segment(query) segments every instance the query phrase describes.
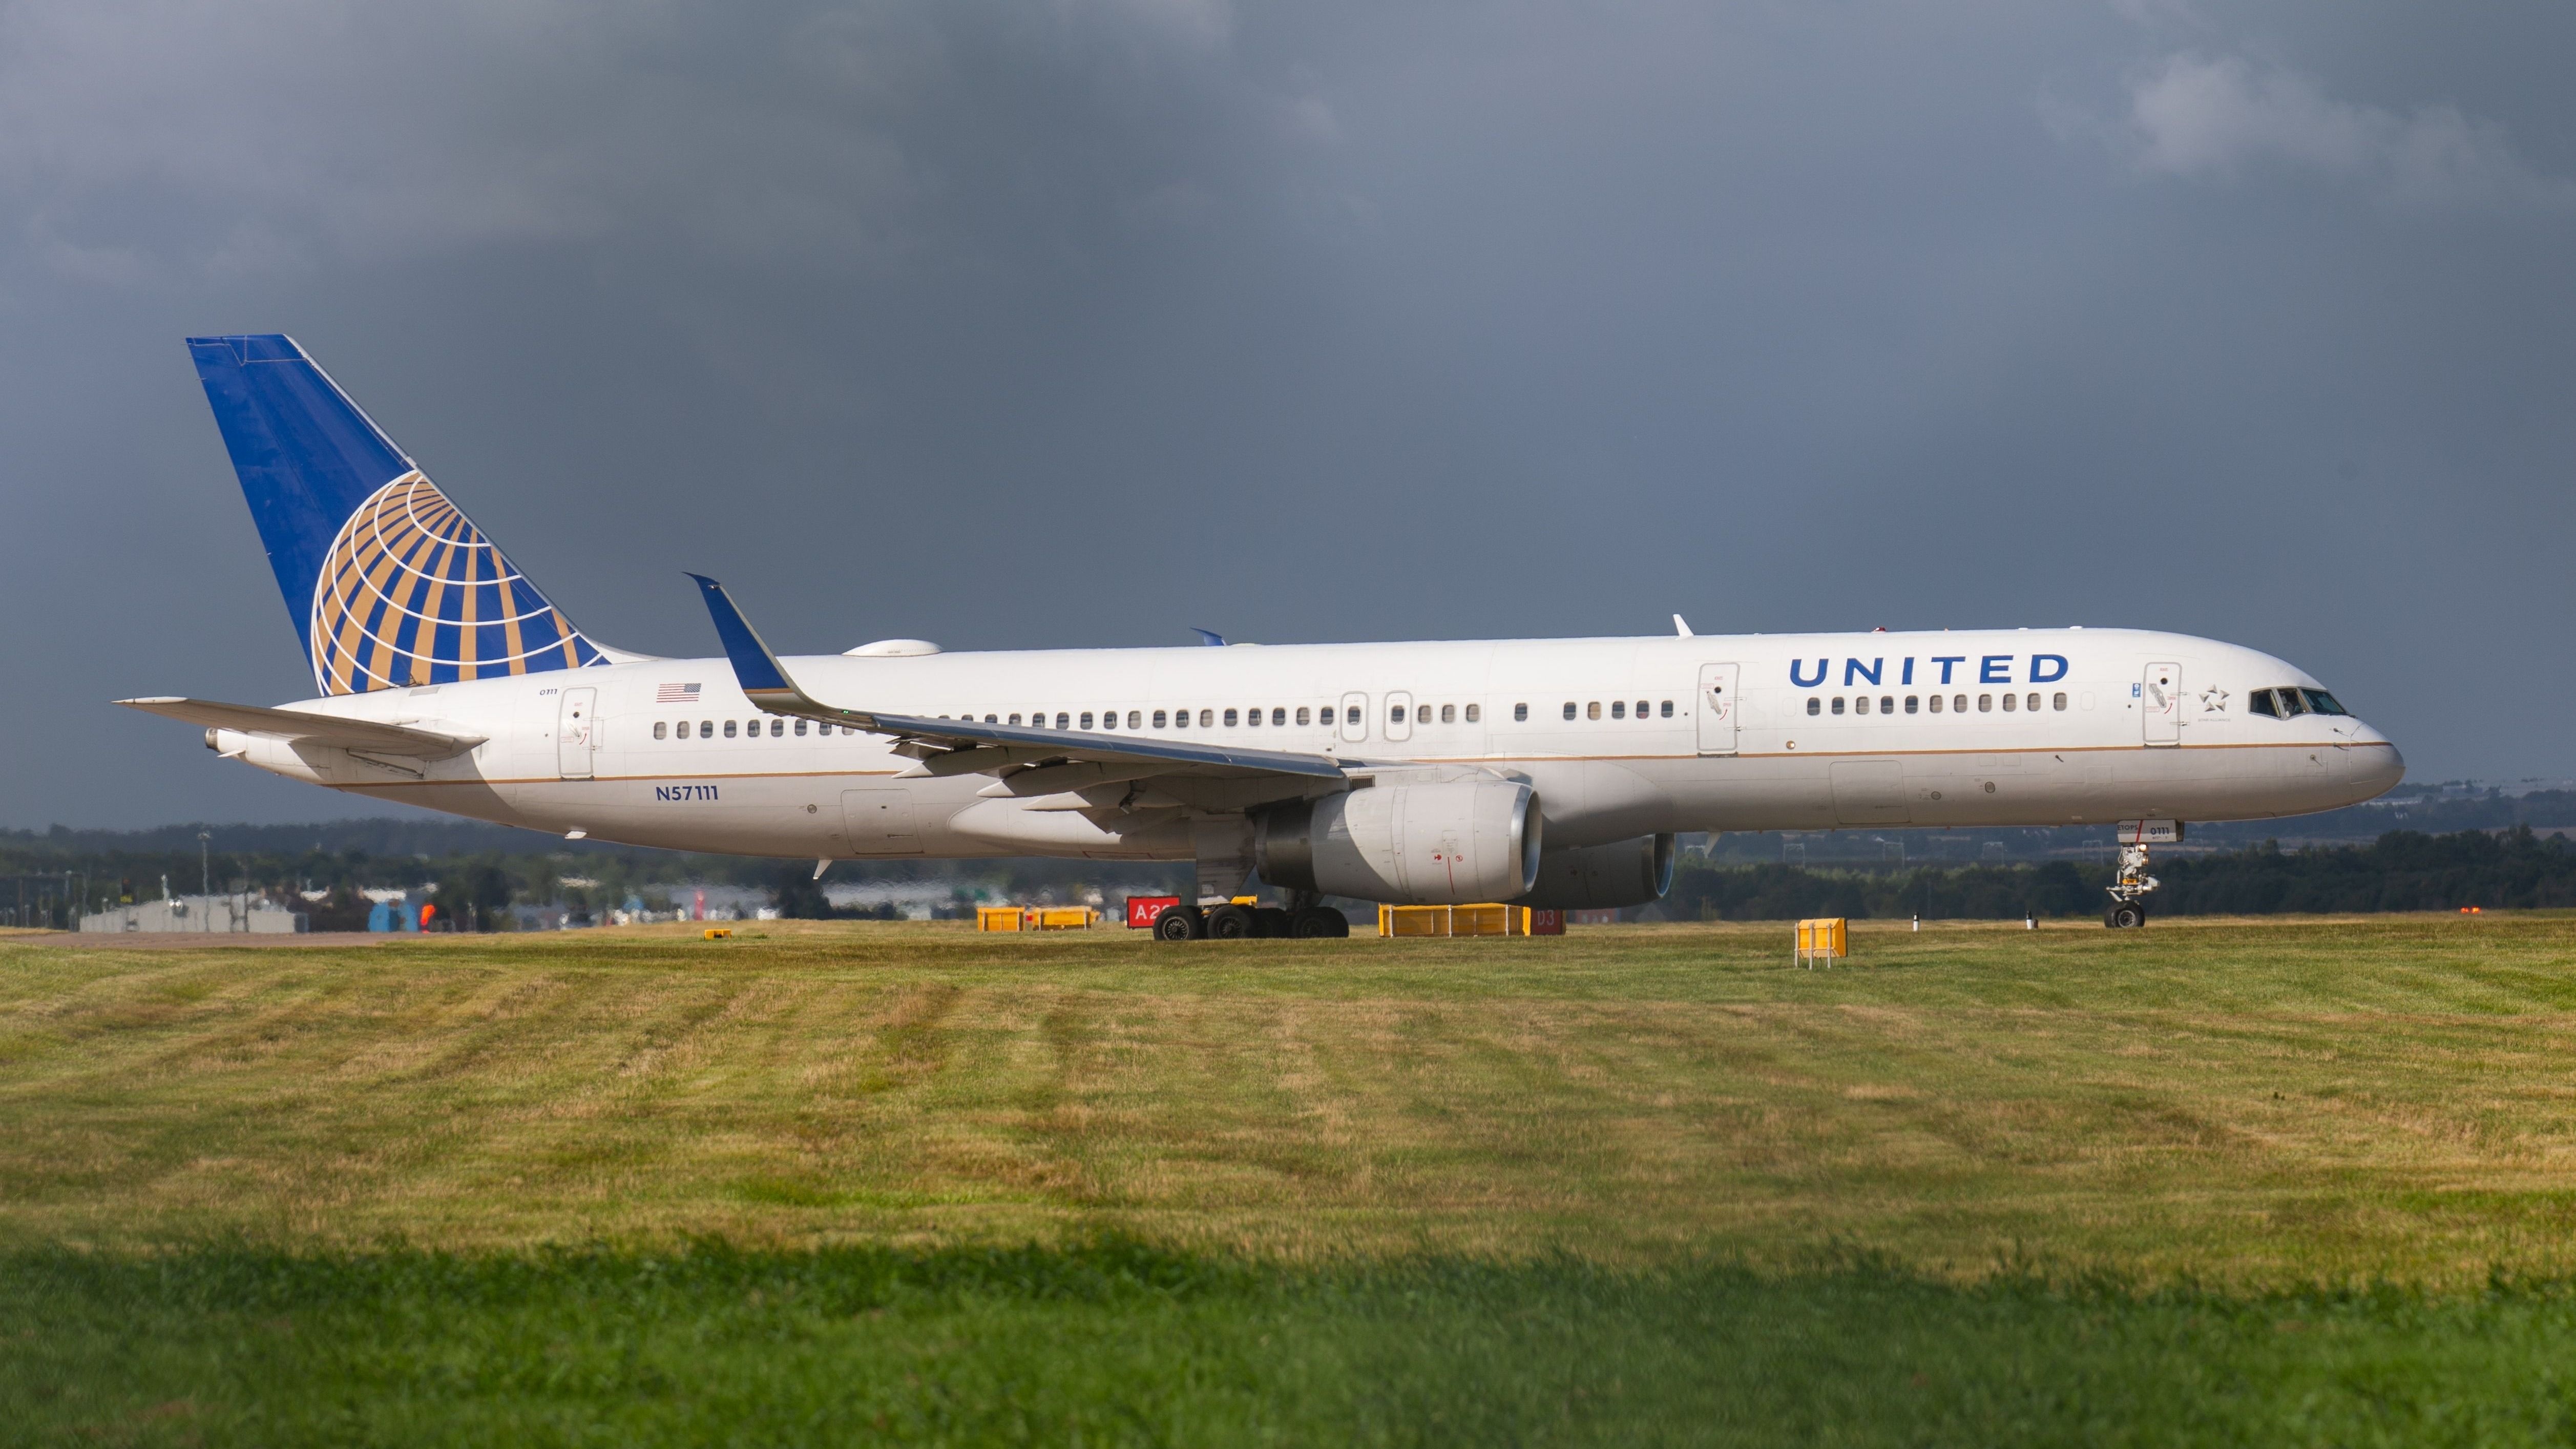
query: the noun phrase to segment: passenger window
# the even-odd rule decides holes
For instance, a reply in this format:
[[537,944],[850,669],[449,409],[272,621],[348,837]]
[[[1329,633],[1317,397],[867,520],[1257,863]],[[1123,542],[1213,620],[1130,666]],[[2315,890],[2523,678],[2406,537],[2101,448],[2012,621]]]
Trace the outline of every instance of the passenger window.
[[1054,727],[1059,730],[1064,730],[1069,728],[1067,712],[1057,712],[1054,718]]
[[1866,715],[1870,713],[1870,700],[1866,697],[1856,697],[1853,701],[1853,712],[1857,715]]
[[1408,711],[1406,706],[1400,704],[1389,707],[1389,723],[1401,725],[1407,721]]
[[1818,697],[1810,696],[1806,702],[1806,713],[1812,717],[1821,713],[1821,702]]
[[1284,707],[1273,707],[1271,714],[1271,724],[1275,727],[1285,726],[1286,722],[1286,711]]
[[1254,707],[1246,710],[1246,724],[1252,727],[1258,727],[1262,725],[1265,713],[1261,707]]
[[1831,713],[1838,716],[1843,715],[1846,711],[1846,700],[1842,697],[1834,697],[1831,703]]
[[1420,724],[1429,724],[1432,720],[1432,707],[1425,704],[1418,707],[1415,712],[1415,721]]
[[1613,701],[1611,705],[1611,715],[1613,719],[1624,719],[1626,715],[1626,701]]
[[1094,716],[1090,711],[1080,713],[1078,720],[1078,728],[1087,731],[1092,729]]
[[1007,716],[1007,724],[1011,726],[1018,726],[1022,724],[1023,718],[1021,714],[1017,712],[1013,712]]
[[1649,701],[1640,700],[1635,703],[1635,717],[1642,720],[1649,716]]
[[684,740],[691,738],[691,723],[683,720],[678,722],[676,730],[677,738]]
[[1568,721],[1576,720],[1578,707],[1575,702],[1569,701],[1563,705],[1563,718]]
[[1936,695],[1929,697],[1929,711],[1936,714],[1944,711],[1944,698]]
[[[714,722],[702,720],[699,725],[699,734],[702,739],[711,739],[715,737]],[[731,730],[731,725],[728,721],[728,734]]]
[[1879,708],[1881,714],[1893,714],[1895,707],[1894,697],[1880,697]]
[[2015,695],[2007,694],[2002,697],[2002,707],[2005,712],[2013,712],[2016,708],[2017,699]]
[[1345,723],[1351,726],[1359,726],[1362,721],[1362,710],[1358,705],[1348,706],[1346,713],[1347,717]]
[[1294,719],[1295,724],[1302,727],[1310,724],[1312,717],[1312,712],[1310,708],[1301,706],[1296,709]]
[[668,728],[667,722],[657,721],[654,726],[652,737],[658,740],[667,738]]
[[2052,696],[2052,709],[2061,713],[2068,708],[2068,695],[2059,691]]
[[1526,722],[1528,715],[1528,706],[1525,702],[1515,703],[1513,717],[1515,722]]
[[1444,724],[1455,723],[1455,705],[1444,704],[1440,708],[1440,722]]
[[1660,702],[1660,717],[1668,719],[1673,717],[1674,711],[1674,702],[1668,699]]
[[1126,728],[1130,730],[1140,729],[1142,725],[1142,712],[1137,710],[1129,710],[1127,714]]
[[1963,693],[1952,697],[1952,712],[1966,713],[1968,706],[1967,697]]
[[723,724],[723,734],[725,738],[731,739],[737,737],[737,721],[729,719]]
[[2041,695],[2034,692],[2028,695],[2025,702],[2026,709],[2031,712],[2037,712],[2041,707]]
[[1982,694],[1977,697],[1977,708],[1979,712],[1990,712],[1992,708],[1992,696]]
[[794,725],[794,734],[799,737],[807,736],[809,732],[809,721],[799,718]]
[[1920,697],[1908,695],[1905,699],[1905,712],[1910,715],[1919,713]]
[[1465,708],[1465,720],[1470,723],[1478,722],[1480,718],[1480,704],[1470,703]]
[[1223,723],[1225,727],[1230,728],[1236,727],[1238,723],[1238,709],[1228,708],[1223,713]]
[[1151,719],[1152,727],[1156,729],[1167,728],[1168,718],[1167,712],[1162,709],[1158,709],[1153,712]]
[[1602,707],[1600,701],[1591,701],[1586,705],[1586,718],[1596,722],[1602,718]]

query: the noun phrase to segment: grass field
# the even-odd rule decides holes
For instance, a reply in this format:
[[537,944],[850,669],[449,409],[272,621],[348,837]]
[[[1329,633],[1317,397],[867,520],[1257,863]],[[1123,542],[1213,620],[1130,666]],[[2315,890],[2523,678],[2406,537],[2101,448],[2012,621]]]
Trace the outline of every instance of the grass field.
[[427,940],[351,948],[118,950],[0,939],[0,1417],[60,1435],[233,1442],[704,1438],[723,1421],[745,1442],[886,1438],[965,1442],[2095,1442],[2558,1442],[2575,1433],[2576,919],[2494,917],[2160,922],[2150,930],[1860,927],[1845,970],[1790,970],[1784,926],[1609,928],[1541,941],[1154,944],[1120,933],[1022,938],[893,925],[763,925],[728,943],[657,931]]

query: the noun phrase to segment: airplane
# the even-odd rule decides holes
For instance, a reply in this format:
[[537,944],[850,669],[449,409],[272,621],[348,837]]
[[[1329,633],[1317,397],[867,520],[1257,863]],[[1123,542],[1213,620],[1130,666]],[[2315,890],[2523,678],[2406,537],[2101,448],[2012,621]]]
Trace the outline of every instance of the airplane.
[[[681,660],[616,649],[587,635],[501,552],[290,337],[271,334],[192,338],[188,345],[315,679],[315,697],[270,708],[165,696],[117,702],[199,726],[218,756],[322,787],[576,838],[817,861],[1015,856],[1194,862],[1195,892],[1153,922],[1158,939],[1347,935],[1327,896],[1416,905],[1499,901],[1563,910],[1648,904],[1670,888],[1677,833],[1866,827],[2117,825],[2123,851],[2105,923],[2143,925],[2150,848],[2181,838],[2184,823],[2292,816],[2373,799],[2403,779],[2399,750],[2301,669],[2255,649],[2167,632],[2078,628],[1696,636],[1677,614],[1673,636],[1257,646],[1251,645],[950,653],[926,641],[888,638],[829,655],[777,655],[718,581],[693,575],[725,653]],[[1240,905],[1254,880],[1287,894],[1283,908]]]

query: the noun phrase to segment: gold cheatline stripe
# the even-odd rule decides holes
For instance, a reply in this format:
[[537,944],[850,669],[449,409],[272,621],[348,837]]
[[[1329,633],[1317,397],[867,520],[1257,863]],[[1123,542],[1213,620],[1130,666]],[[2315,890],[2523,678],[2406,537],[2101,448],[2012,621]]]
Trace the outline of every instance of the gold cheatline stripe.
[[[2140,746],[2069,747],[2056,750],[1934,751],[1912,752],[1861,751],[1830,753],[1821,751],[1739,756],[1703,756],[1695,754],[1638,755],[1416,757],[1401,763],[1436,764],[1556,763],[1737,758],[1769,758],[1826,759],[1856,757],[1881,758],[1891,753],[1942,754],[1990,753],[2005,754],[2073,753],[2087,751],[2156,749],[2160,753],[2173,748]],[[434,781],[394,782],[403,785],[510,785],[552,783],[573,784],[741,779],[776,779],[849,776],[885,777],[901,773],[893,770],[800,770],[792,771],[746,771],[694,774],[661,773],[618,776],[604,775],[568,780],[558,776],[494,778],[476,777]],[[2207,750],[2228,749],[2288,749],[2317,748],[2292,744],[2222,744],[2184,747]],[[2385,748],[2374,742],[2355,748]]]

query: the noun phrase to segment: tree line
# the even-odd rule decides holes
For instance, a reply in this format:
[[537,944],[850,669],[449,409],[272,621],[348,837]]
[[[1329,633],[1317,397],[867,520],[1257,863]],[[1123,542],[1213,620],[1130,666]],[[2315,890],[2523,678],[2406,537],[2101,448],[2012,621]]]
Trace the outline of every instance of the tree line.
[[[2370,844],[2283,850],[2271,842],[2238,851],[2158,859],[2151,870],[2164,884],[2149,900],[2152,913],[2168,915],[2374,912],[2576,906],[2576,848],[2562,835],[2538,835],[2526,824],[2498,832],[2471,830],[2439,835],[2392,830]],[[1984,865],[1883,871],[1811,869],[1781,864],[1737,865],[1685,860],[1661,909],[1668,919],[1759,920],[1821,917],[1995,919],[2092,915],[2103,910],[2110,866],[2057,861],[2034,865]]]

